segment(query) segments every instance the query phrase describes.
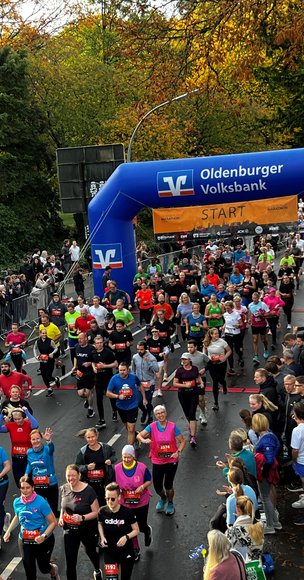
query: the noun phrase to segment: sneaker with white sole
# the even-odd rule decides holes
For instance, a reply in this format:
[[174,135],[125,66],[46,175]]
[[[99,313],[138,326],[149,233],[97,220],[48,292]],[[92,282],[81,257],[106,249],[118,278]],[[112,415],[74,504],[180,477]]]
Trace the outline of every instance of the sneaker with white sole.
[[159,513],[163,512],[165,508],[165,506],[167,502],[167,498],[165,497],[161,498],[160,498],[156,505],[156,511]]
[[282,522],[277,521],[279,522],[274,523],[274,526],[273,526],[275,530],[282,530],[283,528],[282,524],[280,523]]
[[158,388],[157,393],[157,397],[163,397],[163,394],[160,388],[159,390]]
[[292,503],[292,507],[298,509],[304,508],[304,496],[302,497],[300,497],[299,500]]
[[207,420],[206,416],[204,412],[201,412],[199,418],[201,425],[205,425],[207,424]]
[[276,533],[275,529],[276,528],[272,527],[265,526],[264,529],[264,535],[272,535]]
[[100,569],[95,571],[93,571],[93,579],[96,580],[103,580],[103,575],[101,570]]
[[57,564],[53,563],[51,563],[52,570],[51,573],[51,579],[56,580],[60,580],[60,577]]
[[6,512],[4,520],[3,531],[6,532],[11,522],[11,514],[8,512]]
[[168,381],[168,377],[167,373],[164,373],[163,380],[165,382],[167,382]]

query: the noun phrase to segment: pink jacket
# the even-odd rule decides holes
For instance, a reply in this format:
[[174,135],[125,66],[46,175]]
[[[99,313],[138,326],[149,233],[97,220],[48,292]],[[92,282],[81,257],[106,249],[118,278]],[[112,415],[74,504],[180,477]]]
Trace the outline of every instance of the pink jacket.
[[273,295],[275,296],[270,295],[266,295],[263,299],[263,301],[269,308],[271,313],[276,314],[278,317],[280,314],[280,307],[284,307],[285,303],[279,296]]

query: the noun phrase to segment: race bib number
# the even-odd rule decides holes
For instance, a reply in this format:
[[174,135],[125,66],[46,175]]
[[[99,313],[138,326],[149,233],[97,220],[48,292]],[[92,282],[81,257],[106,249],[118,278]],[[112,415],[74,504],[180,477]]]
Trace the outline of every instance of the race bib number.
[[115,348],[117,349],[115,350],[119,350],[121,351],[126,349],[126,343],[116,343]]
[[103,370],[103,363],[96,363],[96,368],[98,371]]
[[80,522],[75,522],[70,514],[69,514],[65,512],[63,514],[63,519],[64,523],[68,526],[69,529],[79,529]]
[[69,324],[68,327],[69,330],[71,331],[75,331],[75,324]]
[[39,356],[39,360],[42,362],[47,362],[49,358],[50,357],[46,354],[42,354]]
[[60,316],[61,314],[61,310],[52,310],[52,316]]
[[33,478],[35,488],[44,489],[45,489],[49,487],[50,479],[48,475],[38,475]]
[[76,374],[77,378],[82,378],[84,374],[82,371],[78,370],[77,369]]
[[123,387],[119,392],[120,395],[124,395],[125,398],[131,398],[133,395],[133,390],[129,387]]
[[105,564],[104,567],[105,576],[107,580],[118,580],[119,576],[119,569],[118,564]]
[[151,385],[151,381],[141,381],[141,384],[145,390],[149,390]]
[[165,339],[163,338],[167,338],[168,334],[167,332],[159,332],[159,337]]
[[159,354],[160,352],[160,347],[150,347],[149,350],[150,353],[153,354]]
[[183,384],[187,386],[188,388],[192,388],[196,386],[196,381],[194,380],[190,380],[192,381],[183,381]]
[[178,299],[178,297],[176,296],[171,296],[170,298],[170,302],[175,303],[177,303]]
[[22,349],[17,347],[13,347],[11,350],[11,354],[21,354],[22,350]]
[[193,324],[190,328],[191,332],[199,332],[201,330],[199,324],[198,326],[194,325]]
[[140,493],[135,493],[135,491],[133,490],[123,490],[123,492],[122,492],[125,503],[129,505],[135,505],[139,503],[140,501],[140,497],[141,497]]
[[104,475],[104,470],[102,469],[95,469],[91,470],[88,470],[87,475],[88,479],[92,481],[97,483],[103,481]]
[[35,538],[39,536],[40,536],[40,530],[36,529],[37,530],[31,530],[23,529],[22,532],[22,539],[23,543],[27,544],[31,544],[35,543]]
[[14,456],[16,458],[25,458],[27,454],[27,450],[28,448],[26,447],[14,445],[12,448],[12,456]]
[[172,454],[176,452],[176,449],[174,444],[172,443],[167,443],[166,442],[158,444],[157,451],[157,453],[158,457],[163,458],[167,458],[171,456]]
[[211,361],[214,362],[219,362],[221,359],[221,355],[211,355]]

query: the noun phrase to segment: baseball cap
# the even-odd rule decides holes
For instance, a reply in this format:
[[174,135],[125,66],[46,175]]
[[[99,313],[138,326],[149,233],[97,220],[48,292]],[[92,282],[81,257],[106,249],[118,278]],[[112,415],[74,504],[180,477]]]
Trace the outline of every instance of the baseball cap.
[[188,353],[184,353],[181,355],[181,359],[183,359],[192,360],[191,355]]

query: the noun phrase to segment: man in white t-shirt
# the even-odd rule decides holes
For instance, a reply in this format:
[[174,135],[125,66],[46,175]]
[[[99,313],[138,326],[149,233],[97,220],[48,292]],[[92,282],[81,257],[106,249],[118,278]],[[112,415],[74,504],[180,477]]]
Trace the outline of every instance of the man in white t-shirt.
[[[302,491],[304,491],[304,402],[299,402],[294,405],[293,410],[293,417],[297,424],[297,426],[293,429],[292,434],[291,442],[293,465],[294,470],[301,480],[302,484]],[[294,502],[292,505],[293,508],[304,508],[304,494],[301,494],[298,501]],[[304,525],[304,515],[303,515],[293,522],[297,525]]]
[[69,249],[70,254],[72,263],[76,262],[79,260],[80,250],[79,246],[77,244],[76,240],[74,240],[73,239],[72,244]]
[[244,365],[243,358],[242,339],[241,335],[240,328],[242,321],[241,315],[234,308],[234,304],[231,300],[224,303],[225,311],[223,315],[225,322],[223,327],[224,333],[223,337],[230,347],[231,349],[231,353],[228,358],[229,367],[230,367],[227,373],[228,376],[232,376],[236,374],[236,373],[233,367],[234,365],[233,351],[234,349],[238,357],[238,361],[241,367],[245,366]]
[[90,314],[95,318],[97,322],[99,327],[103,327],[105,322],[105,319],[108,313],[108,311],[105,307],[100,304],[100,299],[98,296],[94,296],[92,301],[93,303],[91,307],[89,309]]

